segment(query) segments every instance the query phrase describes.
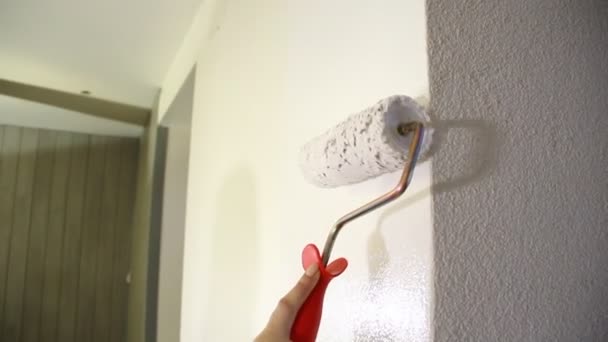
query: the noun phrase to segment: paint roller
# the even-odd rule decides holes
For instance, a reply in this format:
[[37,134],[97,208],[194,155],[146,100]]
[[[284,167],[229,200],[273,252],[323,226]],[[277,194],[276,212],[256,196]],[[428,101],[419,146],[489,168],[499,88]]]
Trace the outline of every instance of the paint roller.
[[290,336],[293,342],[315,342],[320,323],[325,292],[330,281],[341,274],[348,265],[346,258],[339,258],[329,263],[333,246],[340,231],[348,223],[394,200],[403,194],[409,185],[417,161],[425,158],[431,143],[432,130],[429,126],[430,119],[424,109],[410,97],[397,95],[382,100],[367,109],[350,116],[343,122],[307,143],[301,148],[299,159],[302,173],[309,182],[320,187],[331,188],[360,182],[387,173],[402,170],[400,179],[395,188],[383,195],[343,216],[334,224],[327,238],[322,255],[314,244],[307,245],[302,252],[302,264],[305,270],[315,262],[319,265],[320,278],[317,284],[297,314]]

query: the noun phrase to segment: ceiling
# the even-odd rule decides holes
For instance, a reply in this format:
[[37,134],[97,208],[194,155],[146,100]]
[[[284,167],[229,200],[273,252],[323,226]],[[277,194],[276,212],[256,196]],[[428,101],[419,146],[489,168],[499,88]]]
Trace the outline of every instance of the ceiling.
[[172,60],[183,39],[202,0],[105,0],[101,1],[81,0],[1,0],[0,8],[0,78],[76,93],[87,90],[95,97],[150,108]]

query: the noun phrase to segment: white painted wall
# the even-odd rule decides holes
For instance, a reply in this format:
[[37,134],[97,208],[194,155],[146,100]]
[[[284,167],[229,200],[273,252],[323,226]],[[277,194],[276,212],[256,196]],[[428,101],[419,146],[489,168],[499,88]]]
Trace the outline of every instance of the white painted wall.
[[194,69],[182,86],[163,120],[162,124],[169,128],[164,181],[159,272],[157,331],[157,341],[180,341],[182,294],[183,255],[185,227],[187,191],[188,185],[188,171],[190,148],[192,105],[194,86]]
[[200,5],[194,16],[190,26],[182,41],[181,45],[176,52],[162,83],[162,90],[159,97],[158,110],[159,113],[158,122],[162,121],[168,110],[193,68],[196,63],[199,53],[215,30],[215,24],[217,20],[217,12],[223,2],[222,0],[203,0]]
[[[424,95],[427,91],[427,73],[424,1],[383,0],[379,1],[281,1],[277,0],[243,1],[223,1],[215,19],[217,25],[198,58],[193,112],[185,243],[181,341],[243,341],[251,339],[265,323],[277,300],[291,287],[302,272],[300,261],[301,250],[309,242],[322,244],[333,221],[345,212],[391,188],[399,177],[395,173],[363,184],[332,190],[318,189],[304,182],[297,167],[297,151],[305,141],[383,97],[395,94]],[[390,340],[427,341],[431,339],[432,269],[430,163],[418,166],[412,188],[402,200],[347,227],[337,242],[334,255],[347,257],[352,265],[329,287],[319,341],[349,341]]]

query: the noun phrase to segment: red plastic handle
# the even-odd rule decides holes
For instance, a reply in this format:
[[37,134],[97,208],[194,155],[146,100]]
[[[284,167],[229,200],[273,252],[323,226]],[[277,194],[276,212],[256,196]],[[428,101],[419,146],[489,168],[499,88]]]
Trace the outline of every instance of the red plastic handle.
[[316,286],[303,305],[297,315],[291,331],[290,339],[294,342],[315,342],[320,324],[325,293],[330,281],[341,274],[347,267],[348,263],[346,259],[340,258],[332,262],[326,267],[323,266],[321,257],[318,248],[313,244],[309,244],[304,249],[302,253],[302,264],[305,270],[314,263],[319,264],[320,278]]

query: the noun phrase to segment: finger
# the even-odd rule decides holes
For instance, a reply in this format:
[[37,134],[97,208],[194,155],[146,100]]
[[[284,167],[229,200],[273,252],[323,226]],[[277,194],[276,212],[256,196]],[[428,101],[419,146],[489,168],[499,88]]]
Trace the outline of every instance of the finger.
[[280,331],[283,333],[289,334],[291,327],[300,308],[313,290],[319,279],[320,274],[319,273],[318,264],[314,263],[307,270],[290,292],[285,295],[279,302],[273,313],[269,322],[268,327],[276,331]]

